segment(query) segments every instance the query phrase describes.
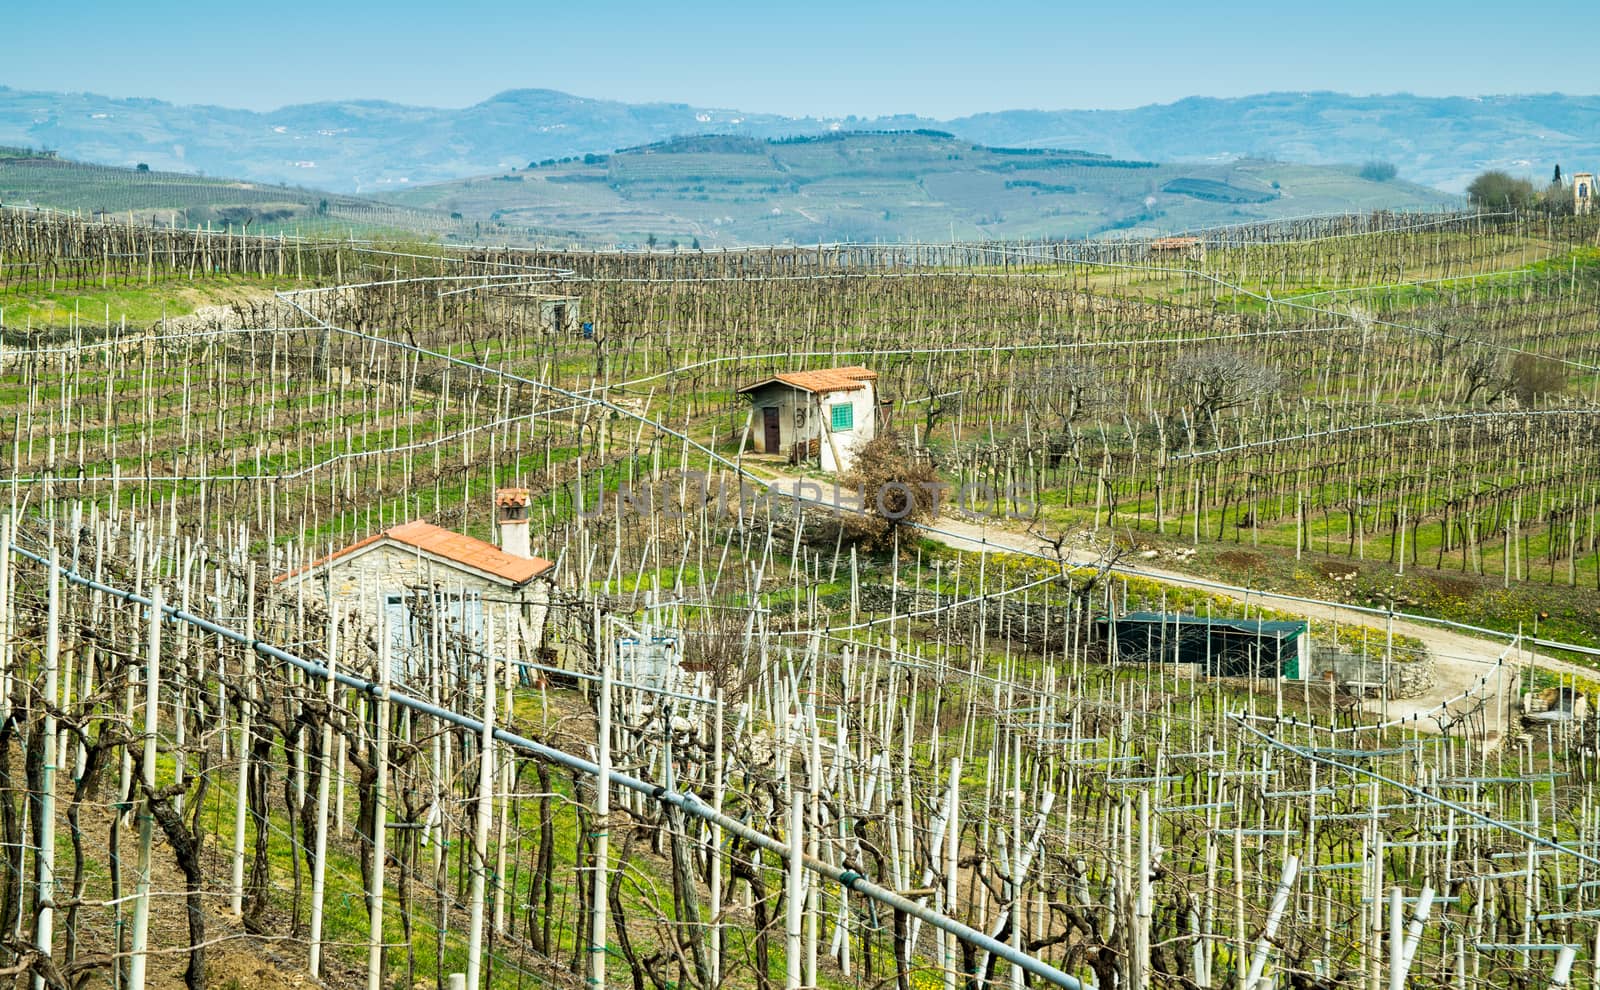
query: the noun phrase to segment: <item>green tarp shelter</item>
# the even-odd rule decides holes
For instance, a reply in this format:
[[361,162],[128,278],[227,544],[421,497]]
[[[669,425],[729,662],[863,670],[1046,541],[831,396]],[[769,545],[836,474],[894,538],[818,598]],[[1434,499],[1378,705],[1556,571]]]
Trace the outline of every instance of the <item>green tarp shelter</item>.
[[1176,613],[1130,612],[1113,620],[1103,616],[1095,622],[1106,646],[1122,661],[1200,664],[1207,674],[1222,676],[1272,676],[1298,679],[1301,675],[1301,651],[1309,629],[1308,623],[1221,618]]

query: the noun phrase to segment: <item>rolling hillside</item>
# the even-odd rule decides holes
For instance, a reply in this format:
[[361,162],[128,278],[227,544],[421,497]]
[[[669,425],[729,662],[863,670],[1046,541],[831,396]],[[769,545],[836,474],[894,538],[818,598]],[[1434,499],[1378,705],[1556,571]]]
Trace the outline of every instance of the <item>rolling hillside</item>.
[[1430,209],[1456,204],[1455,197],[1405,182],[1376,182],[1361,178],[1354,167],[1316,167],[1255,160],[1174,165],[1074,151],[982,147],[938,131],[856,132],[776,141],[734,136],[687,138],[465,180],[410,188],[383,197],[406,206],[501,221],[511,226],[571,229],[592,238],[634,244],[723,246],[787,242],[1085,237],[1112,231],[1153,232],[1288,216],[1374,209]]
[[75,159],[129,166],[145,161],[153,168],[231,175],[359,193],[420,182],[469,176],[546,157],[598,152],[705,130],[743,130],[768,136],[823,129],[823,124],[798,125],[788,118],[670,104],[632,104],[583,98],[548,90],[511,90],[467,108],[422,108],[377,101],[334,101],[285,107],[268,112],[173,104],[151,99],[113,99],[92,94],[27,92],[0,87],[0,143],[51,148]]
[[0,147],[0,204],[45,207],[87,214],[105,214],[159,226],[202,227],[269,234],[401,236],[465,243],[572,242],[572,233],[509,226],[491,219],[452,217],[448,213],[315,190],[178,173],[94,165],[34,154],[22,149]]
[[[676,103],[637,104],[585,98],[545,89],[511,90],[463,108],[415,107],[377,101],[326,101],[261,112],[74,93],[34,92],[0,87],[0,143],[53,149],[70,158],[131,167],[142,161],[155,169],[229,175],[361,194],[521,167],[531,161],[597,153],[689,135],[736,134],[760,139],[859,130],[935,128],[987,146],[1082,148],[1119,157],[1159,161],[1214,161],[1244,156],[1318,164],[1390,160],[1406,180],[1458,192],[1479,171],[1496,167],[1542,179],[1558,161],[1570,172],[1600,165],[1600,97],[1555,94],[1440,98],[1395,94],[1358,97],[1328,92],[1271,93],[1228,99],[1196,98],[1126,110],[1010,109],[941,121],[907,114],[876,118],[795,117]],[[1036,100],[1066,102],[1046,93]]]
[[950,122],[947,127],[975,141],[998,144],[1082,146],[1113,154],[1180,162],[1256,155],[1312,164],[1359,162],[1374,159],[1394,162],[1405,179],[1458,192],[1480,171],[1496,167],[1545,182],[1558,161],[1569,171],[1600,165],[1600,98],[1553,94],[1435,98],[1403,94],[1363,97],[1324,92],[1266,94],[1229,99],[1194,97],[1172,103],[1119,111],[1009,111],[977,115]]

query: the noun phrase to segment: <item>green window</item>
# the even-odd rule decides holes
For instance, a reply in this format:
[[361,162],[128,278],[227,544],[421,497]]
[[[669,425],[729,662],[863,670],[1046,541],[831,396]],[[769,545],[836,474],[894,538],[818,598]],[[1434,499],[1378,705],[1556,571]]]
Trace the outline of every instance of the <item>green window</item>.
[[853,430],[853,406],[848,403],[831,405],[831,429],[836,432]]

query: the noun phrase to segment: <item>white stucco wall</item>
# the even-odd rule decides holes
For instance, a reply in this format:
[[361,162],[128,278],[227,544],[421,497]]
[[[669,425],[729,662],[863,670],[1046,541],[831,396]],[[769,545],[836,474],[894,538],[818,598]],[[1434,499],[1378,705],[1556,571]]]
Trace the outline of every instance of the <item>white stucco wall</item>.
[[[875,386],[869,382],[859,389],[849,392],[834,392],[820,397],[821,409],[817,418],[823,428],[829,430],[821,445],[821,467],[828,472],[848,471],[853,464],[857,450],[876,435],[876,423],[877,411]],[[831,431],[832,406],[849,403],[853,409],[853,428],[848,431]],[[833,443],[827,442],[830,435]]]
[[[796,444],[814,439],[818,441],[822,469],[831,472],[847,470],[852,463],[856,449],[876,435],[877,399],[875,385],[869,382],[854,391],[827,393],[819,396],[780,382],[770,384],[749,394],[751,409],[746,445],[749,450],[788,456]],[[765,449],[764,408],[778,408],[780,439],[778,449],[770,451]],[[831,406],[847,402],[853,409],[853,428],[848,431],[832,432]]]

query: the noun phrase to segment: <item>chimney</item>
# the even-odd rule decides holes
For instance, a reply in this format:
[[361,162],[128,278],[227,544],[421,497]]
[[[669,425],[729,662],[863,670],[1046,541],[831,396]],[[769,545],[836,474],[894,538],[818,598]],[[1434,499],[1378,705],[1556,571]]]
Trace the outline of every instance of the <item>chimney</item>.
[[531,558],[528,511],[529,491],[525,488],[505,488],[497,490],[495,498],[497,523],[501,550],[512,556],[525,559]]

